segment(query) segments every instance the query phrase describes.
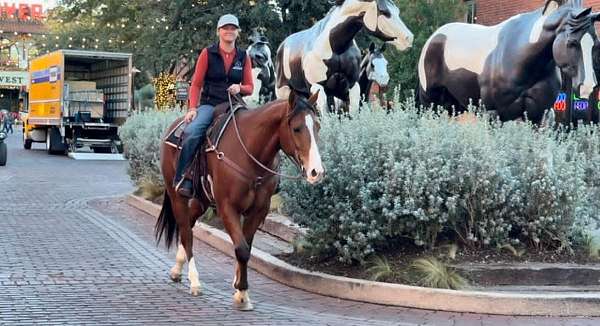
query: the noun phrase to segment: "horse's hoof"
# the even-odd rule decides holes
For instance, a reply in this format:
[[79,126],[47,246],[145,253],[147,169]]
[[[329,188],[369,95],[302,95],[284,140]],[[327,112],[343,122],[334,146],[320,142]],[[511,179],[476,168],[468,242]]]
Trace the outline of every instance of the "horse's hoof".
[[181,273],[177,273],[172,271],[170,273],[170,278],[173,282],[177,283],[181,282],[182,278],[182,277]]
[[254,308],[250,300],[248,293],[248,291],[241,291],[237,290],[233,297],[233,305],[235,309],[242,311],[250,311],[254,310]]
[[199,296],[201,293],[201,286],[193,286],[195,287],[190,287],[190,294],[193,296]]

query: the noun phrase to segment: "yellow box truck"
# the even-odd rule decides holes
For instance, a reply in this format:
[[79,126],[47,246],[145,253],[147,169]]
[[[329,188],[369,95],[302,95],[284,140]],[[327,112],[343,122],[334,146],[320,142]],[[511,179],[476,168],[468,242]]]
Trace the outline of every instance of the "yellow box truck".
[[131,109],[132,101],[132,54],[75,50],[58,50],[31,60],[29,64],[28,111],[24,119],[23,130],[23,144],[25,149],[30,149],[33,142],[45,142],[48,153],[61,153],[74,152],[84,147],[88,147],[96,153],[122,153],[122,146],[118,136],[118,129],[125,121]]

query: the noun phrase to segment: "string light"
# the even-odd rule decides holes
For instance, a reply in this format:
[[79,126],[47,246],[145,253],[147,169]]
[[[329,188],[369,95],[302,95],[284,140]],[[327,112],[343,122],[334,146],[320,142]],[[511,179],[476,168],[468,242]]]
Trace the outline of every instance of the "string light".
[[164,110],[170,107],[174,106],[176,98],[175,96],[175,92],[176,76],[166,73],[160,73],[153,81],[156,93],[155,96],[155,103],[159,110]]

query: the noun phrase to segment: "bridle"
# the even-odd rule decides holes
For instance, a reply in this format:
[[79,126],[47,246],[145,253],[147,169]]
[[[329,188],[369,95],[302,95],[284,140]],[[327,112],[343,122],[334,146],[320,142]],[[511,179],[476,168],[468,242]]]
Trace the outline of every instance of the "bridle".
[[[288,179],[302,179],[305,172],[298,154],[297,148],[294,149],[294,155],[290,156],[284,150],[284,153],[294,164],[300,172],[300,174],[293,176],[278,172],[265,165],[249,152],[241,136],[235,113],[236,109],[234,108],[231,94],[228,93],[228,99],[231,110],[230,111],[230,117],[233,123],[237,138],[243,150],[248,157],[263,170],[273,176],[277,176]],[[262,184],[262,180],[269,177],[259,176],[249,176],[247,172],[236,163],[228,158],[223,152],[218,150],[216,146],[212,145],[205,151],[209,152],[213,151],[216,152],[217,159],[225,163],[254,185],[256,187]],[[240,101],[239,96],[235,98]],[[288,117],[288,126],[289,124],[289,119],[292,117]]]

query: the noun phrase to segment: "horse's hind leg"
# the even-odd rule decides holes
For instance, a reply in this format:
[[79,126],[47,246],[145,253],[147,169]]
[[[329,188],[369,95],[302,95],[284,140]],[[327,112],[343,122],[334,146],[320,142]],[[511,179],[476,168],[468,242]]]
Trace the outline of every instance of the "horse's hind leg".
[[176,256],[176,261],[175,265],[171,268],[170,273],[170,278],[175,282],[179,282],[181,281],[182,269],[184,264],[186,260],[186,255],[185,250],[182,244],[179,244]]
[[[182,217],[177,219],[181,242],[180,248],[181,246],[188,263],[188,278],[190,282],[190,293],[194,296],[198,296],[201,292],[201,285],[199,279],[199,274],[197,270],[195,260],[193,254],[193,235],[192,230],[193,224],[196,219],[194,216],[200,215],[195,213],[187,207],[187,203],[183,200],[176,203],[177,212],[183,212]],[[179,248],[178,250],[178,258],[181,258]]]

